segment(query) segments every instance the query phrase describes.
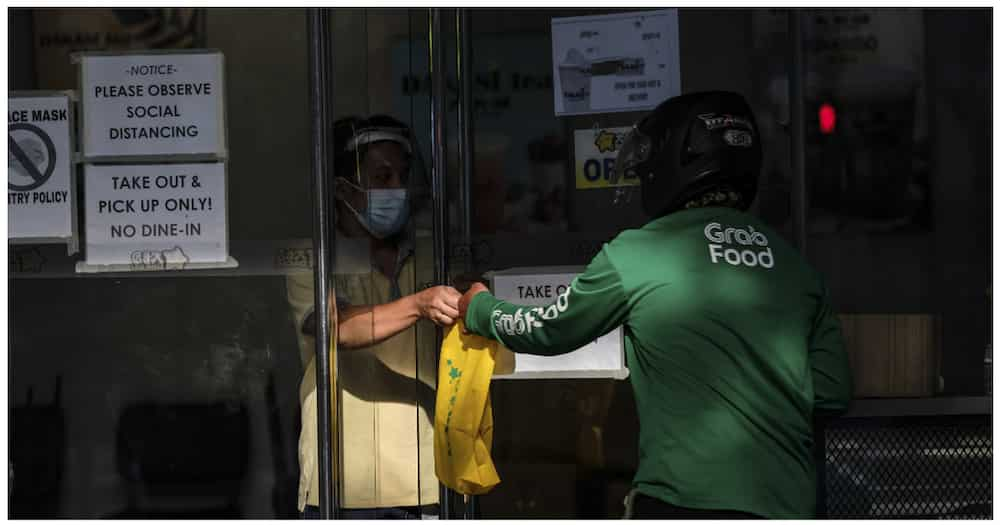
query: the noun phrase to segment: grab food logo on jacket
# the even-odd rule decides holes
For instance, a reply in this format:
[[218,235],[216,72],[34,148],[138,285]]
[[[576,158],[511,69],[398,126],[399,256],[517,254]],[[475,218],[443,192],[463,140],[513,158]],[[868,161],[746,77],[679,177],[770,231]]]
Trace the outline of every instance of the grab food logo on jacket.
[[713,222],[705,226],[704,235],[709,242],[708,247],[711,262],[717,264],[724,262],[734,266],[761,267],[769,269],[774,267],[774,257],[767,238],[765,234],[755,230],[752,225],[744,228],[725,227],[719,223]]
[[508,335],[521,335],[525,333],[530,333],[535,329],[543,327],[543,320],[553,320],[568,309],[569,303],[569,294],[572,287],[567,287],[565,291],[559,295],[554,303],[546,307],[518,308],[514,314],[505,314],[501,309],[495,309],[491,315],[491,319],[498,332]]

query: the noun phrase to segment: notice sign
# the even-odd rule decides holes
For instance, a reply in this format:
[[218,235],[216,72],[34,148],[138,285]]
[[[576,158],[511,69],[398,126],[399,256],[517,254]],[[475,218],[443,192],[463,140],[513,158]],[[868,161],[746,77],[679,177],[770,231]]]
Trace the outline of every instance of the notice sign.
[[67,94],[17,96],[8,98],[8,238],[14,239],[74,238],[73,217],[73,196],[71,180],[72,163],[71,154],[71,104]]
[[134,269],[182,268],[189,263],[225,262],[228,254],[227,237],[224,163],[203,164],[116,165],[87,165],[85,169],[86,227],[86,262],[90,265],[129,265]]
[[82,117],[82,153],[86,160],[115,156],[201,155],[219,159],[225,155],[223,55],[217,52],[201,53],[140,54],[111,55],[97,54],[80,54]]
[[557,116],[644,110],[651,109],[667,98],[680,94],[679,43],[677,13],[676,9],[608,15],[560,18],[553,18],[551,22],[555,112]]
[[[497,379],[508,378],[579,377],[611,377],[622,379],[628,375],[624,360],[622,337],[622,329],[619,327],[575,351],[556,356],[538,356],[523,354],[514,354],[514,372],[509,375],[495,375]],[[501,271],[494,274],[492,290],[496,297],[515,304],[535,306],[558,305],[558,298],[567,292],[572,281],[583,268],[567,267],[524,268]]]
[[611,177],[618,152],[631,127],[614,127],[612,128],[597,128],[574,131],[575,169],[576,189],[584,189],[603,188],[627,186],[635,186],[639,184],[638,176],[622,176],[617,183],[611,183]]

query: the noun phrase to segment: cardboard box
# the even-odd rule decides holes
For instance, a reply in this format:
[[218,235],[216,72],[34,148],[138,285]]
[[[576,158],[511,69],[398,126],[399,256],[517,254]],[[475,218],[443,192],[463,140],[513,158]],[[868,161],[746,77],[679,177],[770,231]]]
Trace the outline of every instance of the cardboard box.
[[938,389],[940,366],[940,323],[937,317],[925,314],[841,314],[840,318],[854,379],[854,394],[856,398],[875,397],[926,397],[935,395]]

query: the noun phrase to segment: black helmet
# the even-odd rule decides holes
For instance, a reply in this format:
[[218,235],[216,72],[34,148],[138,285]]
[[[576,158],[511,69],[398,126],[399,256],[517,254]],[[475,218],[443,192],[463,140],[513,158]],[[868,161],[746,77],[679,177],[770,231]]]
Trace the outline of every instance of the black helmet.
[[740,193],[743,209],[747,208],[755,197],[761,162],[761,148],[759,134],[752,111],[743,97],[736,93],[716,91],[685,94],[666,100],[635,125],[621,146],[615,164],[614,177],[639,177],[643,206],[647,214],[658,217],[676,210],[692,198],[710,189],[727,187]]

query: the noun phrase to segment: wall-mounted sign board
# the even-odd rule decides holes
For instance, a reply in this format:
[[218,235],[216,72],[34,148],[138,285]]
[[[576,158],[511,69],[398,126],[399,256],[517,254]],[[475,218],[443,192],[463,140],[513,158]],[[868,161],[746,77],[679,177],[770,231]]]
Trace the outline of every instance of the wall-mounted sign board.
[[228,241],[224,163],[198,163],[194,164],[86,165],[84,170],[85,216],[85,262],[78,264],[78,271],[87,272],[108,271],[177,270],[207,267],[215,268],[237,265],[228,255]]
[[551,22],[554,105],[556,116],[650,110],[667,98],[680,94],[679,36],[677,9],[662,10],[604,15],[554,18]]
[[[539,356],[524,354],[514,354],[513,373],[494,376],[494,379],[590,378],[607,378],[624,379],[629,375],[625,362],[622,328],[619,327],[576,350],[559,356]],[[515,304],[531,306],[551,305],[570,285],[572,281],[584,268],[580,267],[536,267],[532,268],[515,268],[492,273],[492,291],[496,297]]]
[[630,186],[639,186],[638,177],[633,174],[626,174],[616,183],[610,182],[617,154],[627,135],[631,131],[632,127],[611,127],[578,130],[574,130],[575,173],[576,189],[593,189]]
[[224,56],[219,51],[175,52],[111,54],[107,53],[82,53],[74,56],[80,67],[80,92],[82,107],[81,154],[85,162],[99,162],[112,157],[117,161],[154,159],[166,156],[181,156],[189,160],[220,160],[226,156],[224,81]]
[[75,198],[73,143],[74,133],[73,92],[17,92],[8,97],[8,238],[11,243],[33,244],[52,243],[67,243],[70,255],[78,250]]

